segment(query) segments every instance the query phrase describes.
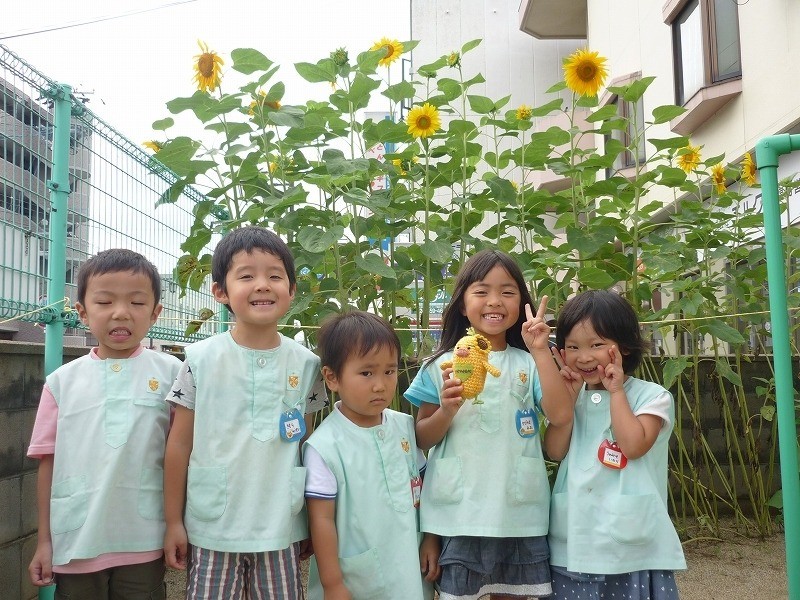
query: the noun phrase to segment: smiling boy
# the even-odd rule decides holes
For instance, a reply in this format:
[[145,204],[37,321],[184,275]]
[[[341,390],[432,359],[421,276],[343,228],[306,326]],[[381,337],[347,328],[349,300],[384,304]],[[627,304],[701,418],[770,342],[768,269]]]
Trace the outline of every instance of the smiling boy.
[[188,569],[186,598],[302,598],[299,559],[304,550],[299,543],[308,538],[304,501],[305,468],[300,465],[299,444],[305,431],[306,398],[319,374],[319,360],[311,351],[278,332],[279,320],[288,312],[296,287],[293,257],[285,243],[275,234],[261,227],[246,227],[230,231],[216,247],[212,261],[212,291],[217,301],[229,307],[236,320],[233,329],[187,347],[186,360],[168,398],[177,408],[165,459],[165,510],[167,525],[164,546],[168,567]]

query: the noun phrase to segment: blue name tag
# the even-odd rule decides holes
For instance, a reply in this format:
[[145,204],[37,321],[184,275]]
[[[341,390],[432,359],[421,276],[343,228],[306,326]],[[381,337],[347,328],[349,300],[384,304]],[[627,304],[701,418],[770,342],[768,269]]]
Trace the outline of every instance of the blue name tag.
[[302,439],[306,432],[306,427],[304,419],[298,409],[293,409],[283,413],[282,412],[279,425],[281,438],[286,441],[293,442],[298,442]]
[[521,437],[530,437],[535,436],[538,432],[539,423],[538,422],[538,417],[535,410],[532,407],[524,410],[517,410],[516,415],[516,430]]

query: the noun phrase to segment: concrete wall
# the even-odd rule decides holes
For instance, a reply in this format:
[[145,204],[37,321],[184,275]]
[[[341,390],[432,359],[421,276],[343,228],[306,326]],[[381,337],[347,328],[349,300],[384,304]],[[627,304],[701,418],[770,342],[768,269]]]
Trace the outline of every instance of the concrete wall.
[[[28,599],[36,597],[37,589],[29,583],[27,568],[36,547],[37,516],[36,509],[36,479],[37,461],[26,458],[27,450],[44,379],[44,345],[22,342],[0,341],[0,516],[0,597],[4,600]],[[65,352],[65,362],[87,353],[89,348],[67,348]]]

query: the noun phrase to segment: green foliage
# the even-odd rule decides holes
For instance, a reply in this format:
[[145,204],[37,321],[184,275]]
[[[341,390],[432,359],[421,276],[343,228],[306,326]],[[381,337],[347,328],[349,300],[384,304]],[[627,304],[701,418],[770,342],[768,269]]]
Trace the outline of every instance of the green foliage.
[[[181,286],[197,289],[209,273],[209,255],[200,255],[213,234],[251,223],[269,227],[287,239],[300,269],[297,296],[287,322],[313,328],[328,314],[347,304],[394,319],[410,360],[426,355],[434,346],[429,332],[430,304],[438,292],[449,291],[460,264],[475,250],[492,245],[511,253],[521,265],[534,296],[549,295],[553,313],[578,289],[618,287],[638,310],[647,339],[656,341],[666,361],[662,372],[645,373],[674,390],[679,411],[692,417],[694,446],[686,446],[678,424],[679,445],[672,462],[678,477],[681,514],[694,513],[701,524],[713,526],[721,503],[750,523],[738,501],[742,484],[752,506],[755,529],[768,530],[772,468],[761,474],[758,431],[774,428],[774,403],[765,391],[763,407],[752,414],[744,397],[741,360],[765,348],[750,346],[750,334],[759,340],[767,325],[763,242],[754,231],[761,223],[734,187],[719,194],[709,181],[709,168],[725,159],[712,156],[688,174],[677,165],[690,139],[669,134],[666,124],[685,109],[659,105],[642,124],[622,117],[613,103],[599,108],[596,98],[574,98],[567,104],[559,94],[519,119],[507,96],[496,100],[473,92],[484,76],[462,73],[461,58],[481,43],[473,39],[456,52],[417,69],[419,80],[388,84],[383,78],[382,51],[364,51],[352,62],[343,47],[315,63],[299,62],[293,66],[302,78],[327,90],[327,100],[280,106],[286,87],[276,79],[277,66],[254,48],[232,51],[233,71],[248,76],[233,93],[196,93],[166,103],[170,114],[191,113],[215,141],[205,144],[187,137],[168,138],[156,157],[179,177],[158,203],[174,202],[188,184],[199,188],[209,200],[199,203],[176,270]],[[726,439],[730,441],[729,471],[722,470],[705,440],[699,408],[699,364],[710,357]],[[398,115],[400,102],[437,106],[443,125],[431,138],[412,138],[405,123],[363,118],[363,110],[377,99]],[[654,79],[649,77],[609,90],[622,102],[639,102]],[[695,470],[721,482],[709,489],[697,483]],[[786,242],[795,254],[800,248],[800,237],[792,231]],[[536,183],[555,175],[563,185],[543,188]],[[165,131],[174,124],[171,117],[154,122],[154,129]],[[623,156],[635,157],[633,166],[623,170],[617,166]],[[548,93],[561,94],[566,86],[560,81]],[[367,150],[384,143],[382,157]],[[733,315],[747,313],[746,327]],[[788,194],[795,184],[783,182]]]

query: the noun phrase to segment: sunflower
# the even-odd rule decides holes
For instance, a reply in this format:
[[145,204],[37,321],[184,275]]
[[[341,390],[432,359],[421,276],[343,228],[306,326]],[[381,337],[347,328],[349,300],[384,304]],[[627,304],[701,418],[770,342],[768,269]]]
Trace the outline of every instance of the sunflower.
[[757,168],[751,154],[748,151],[744,156],[741,167],[742,178],[747,185],[751,187],[755,186],[757,183],[756,174]]
[[711,171],[712,181],[716,190],[718,194],[723,194],[726,190],[726,182],[725,169],[721,162],[712,167]]
[[532,108],[525,104],[519,106],[516,110],[515,115],[517,120],[527,120],[531,119],[532,115]]
[[153,140],[149,140],[142,143],[143,146],[151,150],[156,153],[160,151],[164,147],[161,143]]
[[448,66],[454,68],[460,66],[461,62],[461,56],[459,52],[455,51],[450,53],[447,57],[447,62]]
[[600,88],[603,84],[608,74],[605,64],[607,59],[594,52],[585,49],[578,50],[565,59],[563,66],[566,84],[569,89],[582,96],[596,96]]
[[688,174],[689,174],[697,168],[701,160],[700,151],[700,147],[689,144],[680,150],[677,159],[678,167]]
[[379,66],[388,66],[399,58],[403,51],[403,44],[397,40],[391,40],[385,37],[384,37],[373,45],[370,49],[374,51],[379,50],[385,50],[385,55],[379,62]]
[[274,174],[278,169],[278,164],[272,161],[268,163],[268,169],[270,174]]
[[403,168],[402,160],[400,159],[392,159],[392,165],[396,168],[399,173],[399,175],[403,176],[407,175],[407,171]]
[[429,103],[426,103],[421,106],[415,106],[409,112],[406,119],[409,134],[416,138],[423,137],[428,137],[434,134],[441,126],[441,121],[438,109]]
[[221,77],[221,67],[224,62],[223,59],[214,52],[209,50],[207,44],[199,40],[197,41],[202,53],[195,56],[195,76],[194,78],[197,82],[199,91],[207,91],[216,89],[219,86]]

